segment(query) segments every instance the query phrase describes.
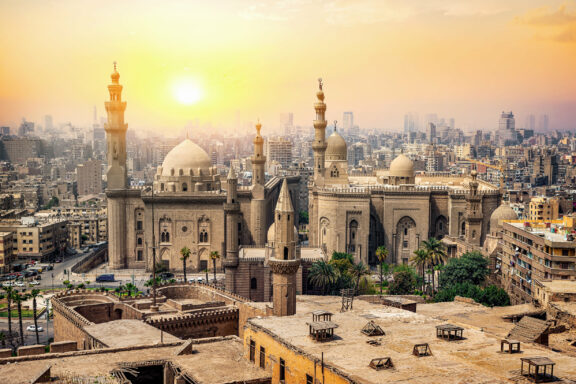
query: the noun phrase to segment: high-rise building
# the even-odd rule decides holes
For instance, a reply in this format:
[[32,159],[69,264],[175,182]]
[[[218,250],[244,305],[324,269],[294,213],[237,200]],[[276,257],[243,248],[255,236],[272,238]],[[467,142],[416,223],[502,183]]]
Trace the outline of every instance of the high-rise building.
[[90,160],[82,164],[78,165],[76,170],[77,174],[77,186],[79,196],[85,195],[96,194],[102,193],[102,162],[99,160]]
[[547,132],[549,129],[549,115],[545,114],[541,114],[538,121],[538,130],[541,132]]
[[289,137],[293,135],[294,133],[293,113],[288,112],[290,113],[281,113],[280,118],[281,126],[283,130],[285,136]]
[[24,163],[27,159],[39,157],[42,153],[42,144],[40,140],[35,138],[7,137],[4,137],[0,143],[1,150],[0,153],[3,159],[10,161],[12,163]]
[[293,145],[291,141],[281,137],[277,138],[271,138],[266,141],[266,157],[269,163],[277,162],[281,165],[283,169],[287,169],[292,163],[292,147]]
[[413,113],[406,113],[404,117],[404,133],[417,132],[418,130],[418,118],[417,114]]
[[36,125],[32,122],[28,122],[23,118],[18,130],[18,135],[22,137],[27,136],[34,133],[34,125]]
[[344,134],[350,134],[351,131],[353,131],[354,123],[354,117],[353,112],[344,112],[343,115],[343,128]]
[[533,114],[528,114],[526,118],[525,129],[530,130],[535,130],[536,128],[536,116]]
[[45,131],[49,131],[53,130],[54,126],[53,125],[53,119],[51,115],[45,115],[44,118],[44,129]]
[[515,127],[515,120],[514,116],[512,112],[502,112],[499,122],[498,132],[497,132],[499,140],[498,139],[498,144],[502,146],[509,145],[513,145],[517,144],[518,139],[517,134]]
[[433,143],[434,141],[437,137],[436,127],[435,123],[430,122],[427,126],[427,130],[426,134],[427,138],[430,143]]

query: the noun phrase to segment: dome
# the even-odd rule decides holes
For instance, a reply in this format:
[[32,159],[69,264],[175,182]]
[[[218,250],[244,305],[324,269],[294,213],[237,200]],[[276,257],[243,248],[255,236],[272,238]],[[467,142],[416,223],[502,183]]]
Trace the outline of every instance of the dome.
[[327,143],[327,148],[325,154],[327,161],[336,160],[347,160],[347,145],[345,141],[341,135],[337,131],[333,131],[335,132],[328,138]]
[[[273,244],[275,240],[276,228],[276,222],[274,222],[269,228],[267,232],[267,242],[270,246],[271,245]],[[298,230],[295,225],[294,228],[294,237],[295,241],[298,241]]]
[[398,155],[392,162],[389,169],[389,176],[402,177],[409,178],[414,177],[414,165],[412,161],[408,157],[403,154]]
[[171,150],[166,156],[162,165],[162,176],[172,176],[171,170],[174,169],[174,175],[179,175],[179,170],[182,169],[186,175],[189,175],[189,171],[191,168],[196,176],[199,168],[207,175],[212,165],[211,160],[207,153],[199,146],[189,139],[187,138]]
[[518,218],[516,212],[512,209],[508,203],[503,202],[498,208],[494,210],[491,216],[490,221],[490,231],[495,232],[499,230],[501,226],[502,221],[507,220],[517,220]]

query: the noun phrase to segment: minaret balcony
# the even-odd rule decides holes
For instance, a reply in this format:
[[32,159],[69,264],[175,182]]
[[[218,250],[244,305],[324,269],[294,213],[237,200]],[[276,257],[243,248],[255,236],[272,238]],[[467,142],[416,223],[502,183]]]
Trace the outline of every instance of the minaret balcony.
[[240,211],[240,205],[237,201],[236,203],[224,203],[223,207],[224,207],[225,212],[236,212]]
[[299,259],[281,260],[273,257],[269,259],[268,264],[271,270],[275,274],[295,274],[298,270],[302,261]]

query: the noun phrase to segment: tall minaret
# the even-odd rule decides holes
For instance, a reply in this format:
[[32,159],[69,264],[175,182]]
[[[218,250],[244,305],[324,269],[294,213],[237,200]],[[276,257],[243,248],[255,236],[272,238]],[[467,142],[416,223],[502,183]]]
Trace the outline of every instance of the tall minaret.
[[482,195],[478,194],[478,188],[479,184],[477,180],[477,171],[472,169],[471,174],[472,179],[469,183],[469,192],[466,197],[465,226],[465,238],[468,243],[479,246],[481,244],[483,216],[482,209]]
[[275,240],[273,257],[269,258],[269,265],[273,275],[273,312],[275,316],[289,316],[296,313],[296,274],[300,265],[300,259],[297,255],[296,248],[296,241],[294,233],[294,211],[290,196],[286,179],[284,179],[275,211]]
[[107,157],[108,166],[107,171],[107,181],[108,189],[126,189],[128,184],[127,179],[126,154],[126,137],[127,125],[124,121],[124,114],[126,107],[126,102],[122,101],[121,95],[123,87],[119,83],[119,74],[116,67],[116,63],[114,63],[114,71],[111,76],[112,83],[108,87],[110,96],[110,100],[105,103],[108,121],[105,125],[105,129],[107,136],[107,144],[108,148]]
[[127,268],[128,264],[126,259],[127,255],[126,212],[126,193],[128,188],[126,160],[126,134],[127,126],[124,122],[124,112],[127,104],[121,98],[122,87],[119,83],[119,75],[114,62],[114,71],[111,76],[112,82],[108,87],[110,95],[110,101],[105,102],[108,120],[105,126],[107,141],[107,189],[108,213],[109,267],[115,269]]
[[265,171],[266,157],[264,154],[264,141],[260,132],[262,126],[259,120],[256,126],[257,134],[253,141],[254,147],[254,153],[251,159],[253,176],[252,179],[252,194],[251,203],[250,226],[253,243],[255,245],[264,246],[266,239],[267,226],[266,217],[265,182]]
[[224,262],[226,281],[226,290],[237,293],[236,281],[237,269],[239,262],[238,256],[239,250],[239,238],[238,225],[240,217],[240,206],[237,197],[237,186],[238,180],[233,166],[231,166],[227,179],[227,200],[224,205],[224,209],[226,217],[226,256]]
[[326,105],[324,102],[324,96],[322,79],[319,79],[319,90],[317,93],[317,98],[318,100],[314,105],[316,113],[316,118],[313,123],[314,124],[315,134],[314,142],[312,146],[314,153],[314,180],[315,184],[320,186],[323,185],[323,181],[325,168],[325,153],[327,146],[325,139],[325,132],[327,124],[325,117]]
[[254,153],[251,159],[252,167],[253,172],[252,185],[265,185],[265,169],[266,157],[264,154],[264,150],[263,146],[264,142],[260,132],[262,126],[259,120],[256,126],[257,134],[253,141],[254,147]]

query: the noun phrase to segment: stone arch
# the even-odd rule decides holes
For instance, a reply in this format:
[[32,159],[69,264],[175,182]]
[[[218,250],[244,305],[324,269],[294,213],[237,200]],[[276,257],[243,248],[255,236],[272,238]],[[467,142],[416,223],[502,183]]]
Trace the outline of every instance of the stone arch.
[[353,219],[349,222],[348,226],[348,230],[347,237],[348,241],[347,252],[354,254],[356,252],[357,244],[358,229],[359,225],[357,219]]
[[446,236],[449,233],[448,228],[449,222],[447,218],[443,215],[441,215],[437,217],[434,227],[434,232],[433,236],[439,240]]
[[160,263],[168,269],[170,269],[170,265],[171,255],[170,249],[167,247],[165,247],[160,250]]
[[397,222],[396,229],[396,250],[395,248],[396,263],[403,264],[407,264],[411,256],[412,252],[418,248],[418,241],[416,233],[417,225],[416,227],[416,222],[411,216],[404,216]]
[[328,239],[330,225],[330,221],[327,217],[322,217],[320,220],[320,226],[319,243],[321,247],[325,250],[326,250]]
[[210,253],[208,249],[206,248],[201,248],[198,253],[197,267],[198,271],[198,272],[202,272],[206,270],[209,266],[209,253]]
[[250,289],[253,290],[257,290],[258,288],[258,283],[256,278],[254,277],[252,277],[250,281]]

